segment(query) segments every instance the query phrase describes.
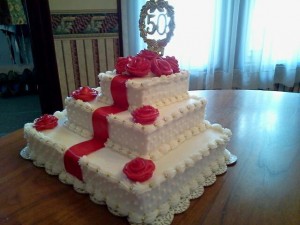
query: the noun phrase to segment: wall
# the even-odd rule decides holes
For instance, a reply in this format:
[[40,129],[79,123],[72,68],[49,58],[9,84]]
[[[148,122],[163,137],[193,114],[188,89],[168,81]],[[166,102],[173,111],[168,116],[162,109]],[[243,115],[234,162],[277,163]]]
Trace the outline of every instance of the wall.
[[119,55],[118,20],[117,13],[117,5],[116,0],[87,0],[83,1],[79,0],[72,0],[72,4],[67,0],[49,0],[56,55],[62,95],[63,101],[73,91],[81,86],[86,86],[94,87],[99,86],[98,76],[99,72],[113,69],[116,60]]

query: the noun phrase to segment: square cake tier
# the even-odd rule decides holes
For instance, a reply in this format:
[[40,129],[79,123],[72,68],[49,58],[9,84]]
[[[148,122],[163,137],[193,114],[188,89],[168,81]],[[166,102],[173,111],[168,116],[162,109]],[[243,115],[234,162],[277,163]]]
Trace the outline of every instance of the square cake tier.
[[[134,109],[139,107],[143,105],[152,105],[157,107],[170,104],[184,99],[188,97],[189,77],[189,72],[184,70],[167,76],[164,75],[159,77],[155,76],[150,76],[139,78],[134,77],[126,82],[128,105],[129,103],[129,109]],[[113,100],[111,86],[111,82],[116,75],[115,72],[109,71],[105,73],[100,73],[98,77],[99,77],[102,94],[100,97],[100,101],[108,105],[113,104]]]
[[[131,114],[128,110],[115,114],[108,115],[109,137],[107,142],[107,146],[115,150],[132,158],[138,156],[150,159],[155,160],[175,148],[186,140],[197,134],[203,130],[205,125],[204,122],[206,99],[188,96],[188,98],[177,103],[159,107],[159,115],[154,124],[144,125],[134,122]],[[65,124],[69,129],[85,137],[92,137],[93,131],[92,114],[98,108],[106,105],[96,100],[89,102],[85,102],[69,97],[66,100],[67,120]]]

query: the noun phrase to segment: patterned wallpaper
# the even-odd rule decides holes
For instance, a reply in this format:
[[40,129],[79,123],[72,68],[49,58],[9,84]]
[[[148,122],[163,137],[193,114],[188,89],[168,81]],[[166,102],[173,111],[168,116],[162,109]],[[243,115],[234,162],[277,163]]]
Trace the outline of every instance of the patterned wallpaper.
[[118,25],[118,19],[117,10],[102,11],[97,12],[76,11],[70,12],[51,12],[52,27],[53,31],[55,47],[62,97],[63,102],[70,93],[81,86],[86,86],[95,87],[99,86],[98,73],[113,70],[116,60],[120,56]]

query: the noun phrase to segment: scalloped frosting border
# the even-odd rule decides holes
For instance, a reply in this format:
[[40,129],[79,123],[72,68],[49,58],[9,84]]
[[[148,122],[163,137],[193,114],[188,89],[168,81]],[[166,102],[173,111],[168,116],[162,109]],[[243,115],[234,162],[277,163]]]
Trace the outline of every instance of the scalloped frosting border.
[[158,209],[143,215],[139,215],[134,213],[126,213],[121,209],[117,207],[114,207],[114,203],[110,202],[98,193],[93,192],[88,185],[80,181],[71,175],[64,171],[57,171],[49,165],[39,162],[39,159],[33,160],[33,164],[38,167],[44,167],[46,172],[51,175],[58,175],[59,180],[63,183],[68,185],[72,185],[75,191],[84,194],[89,194],[91,200],[97,204],[106,205],[108,209],[113,215],[122,217],[126,216],[130,224],[133,225],[153,224],[158,225],[169,225],[173,222],[174,215],[184,212],[189,208],[190,201],[198,198],[202,196],[206,187],[214,184],[217,178],[216,176],[223,174],[227,171],[227,165],[229,162],[230,152],[225,148],[224,153],[225,159],[223,163],[207,166],[202,174],[198,174],[198,176],[193,178],[188,184],[172,195],[167,202],[163,203]]

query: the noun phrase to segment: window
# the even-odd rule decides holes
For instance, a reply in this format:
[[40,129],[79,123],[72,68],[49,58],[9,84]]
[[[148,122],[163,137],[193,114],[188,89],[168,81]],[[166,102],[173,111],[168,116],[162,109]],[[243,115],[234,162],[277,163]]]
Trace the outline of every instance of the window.
[[[192,80],[198,85],[193,88],[202,89],[231,88],[256,89],[273,89],[275,83],[281,83],[289,87],[300,81],[299,67],[300,61],[300,28],[299,23],[300,19],[298,0],[255,0],[235,0],[231,1],[213,0],[191,0],[187,1],[177,0],[168,0],[169,4],[173,6],[175,11],[175,28],[174,35],[165,49],[165,55],[174,55],[179,61],[181,67],[190,71]],[[134,10],[137,16],[135,20],[131,20],[131,24],[138,23],[139,12],[141,8],[136,7],[133,1],[127,0],[127,12]],[[145,47],[141,38],[137,42],[135,52],[128,53],[133,54]],[[285,66],[283,70],[275,72],[277,65]],[[130,31],[138,33],[138,29]],[[130,36],[127,40],[132,43]],[[139,7],[146,2],[140,3]]]

